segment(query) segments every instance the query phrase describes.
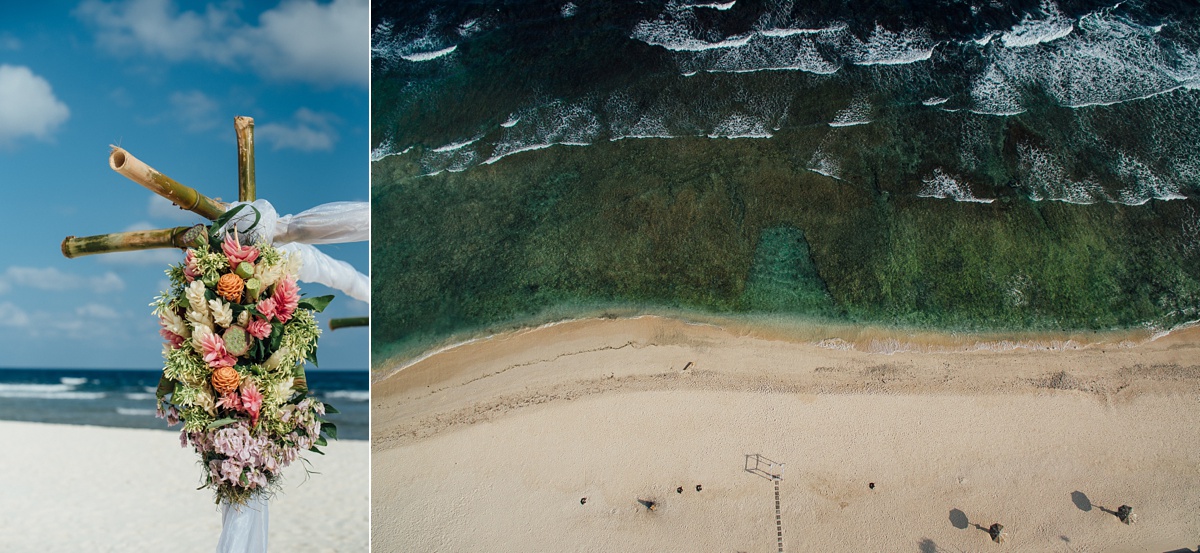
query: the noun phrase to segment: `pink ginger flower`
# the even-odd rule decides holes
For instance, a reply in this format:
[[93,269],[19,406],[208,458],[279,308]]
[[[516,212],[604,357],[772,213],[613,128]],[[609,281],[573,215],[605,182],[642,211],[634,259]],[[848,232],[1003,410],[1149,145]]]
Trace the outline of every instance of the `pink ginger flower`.
[[242,410],[251,417],[251,427],[255,426],[259,417],[263,400],[263,394],[252,384],[248,382],[241,387],[241,400]]
[[273,318],[277,318],[277,302],[273,297],[264,299],[258,302],[256,308],[265,319],[266,321],[270,321]]
[[183,272],[187,282],[190,283],[202,274],[201,273],[197,264],[194,250],[189,248],[186,254]]
[[236,358],[228,353],[225,348],[225,344],[221,336],[214,333],[207,333],[202,336],[200,342],[204,354],[203,357],[210,367],[231,366],[236,365]]
[[242,246],[232,235],[227,234],[222,245],[222,249],[226,256],[231,267],[235,269],[239,263],[244,262],[252,263],[257,259],[260,254],[259,250],[253,246]]
[[272,331],[272,326],[268,321],[260,318],[255,318],[247,324],[246,329],[249,334],[255,338],[261,340],[266,339]]
[[240,396],[236,393],[232,392],[226,394],[222,394],[215,405],[219,408],[236,411],[243,411],[243,405]]
[[299,294],[299,289],[294,279],[290,277],[284,277],[277,282],[274,293],[272,297],[275,301],[276,311],[276,315],[282,323],[286,323],[290,319],[297,308],[300,297]]
[[160,329],[160,334],[171,346],[174,349],[181,347],[184,341],[184,338],[164,328]]

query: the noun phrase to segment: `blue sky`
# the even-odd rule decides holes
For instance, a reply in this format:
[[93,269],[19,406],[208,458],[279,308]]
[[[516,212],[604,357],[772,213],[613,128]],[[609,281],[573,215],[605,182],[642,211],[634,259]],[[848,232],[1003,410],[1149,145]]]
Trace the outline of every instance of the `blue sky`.
[[[280,214],[295,213],[328,201],[369,201],[369,7],[366,0],[195,3],[166,0],[84,0],[73,2],[4,2],[0,9],[0,367],[159,368],[161,343],[149,303],[166,285],[164,269],[183,258],[177,250],[98,255],[68,260],[60,252],[62,238],[144,228],[163,228],[202,222],[200,217],[178,209],[107,167],[109,144],[119,145],[157,170],[214,198],[237,200],[235,115],[255,118],[258,196],[272,202]],[[367,369],[368,333],[364,327],[323,333],[318,357],[322,369]],[[321,246],[326,253],[368,272],[367,243]],[[340,293],[321,318],[368,315],[369,307]],[[337,293],[318,284],[300,283],[306,295]]]

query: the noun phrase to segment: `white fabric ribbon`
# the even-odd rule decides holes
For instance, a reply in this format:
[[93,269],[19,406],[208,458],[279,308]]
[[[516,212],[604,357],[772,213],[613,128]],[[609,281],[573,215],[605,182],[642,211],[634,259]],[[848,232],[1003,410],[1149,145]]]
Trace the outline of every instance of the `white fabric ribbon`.
[[256,225],[254,211],[245,208],[222,227],[225,232],[236,226],[239,233],[270,243],[282,251],[298,257],[301,261],[298,277],[301,281],[319,283],[341,291],[354,298],[370,303],[370,279],[348,263],[332,258],[311,244],[323,244],[368,241],[370,237],[370,208],[368,202],[334,202],[320,205],[295,215],[280,216],[267,200],[261,199],[252,202],[233,202],[229,209],[248,204],[259,212],[259,220]]

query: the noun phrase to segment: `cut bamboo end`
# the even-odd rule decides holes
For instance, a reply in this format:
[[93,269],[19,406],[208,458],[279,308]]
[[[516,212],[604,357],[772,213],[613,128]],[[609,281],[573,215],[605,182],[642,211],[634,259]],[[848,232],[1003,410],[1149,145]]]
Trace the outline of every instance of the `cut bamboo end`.
[[83,256],[96,254],[162,248],[181,248],[194,247],[205,235],[204,228],[201,224],[193,227],[178,227],[163,229],[125,232],[83,237],[69,236],[62,241],[61,249],[64,256],[71,259]]
[[239,201],[250,202],[256,200],[255,164],[254,133],[254,119],[246,116],[237,116],[234,123],[238,149],[238,167]]
[[113,146],[109,158],[110,168],[129,179],[165,198],[183,209],[194,212],[210,220],[214,220],[227,210],[227,205],[207,197],[192,188],[177,182],[154,169],[121,148]]
[[340,328],[369,326],[369,317],[350,317],[346,318],[334,318],[329,320],[329,326],[332,331]]

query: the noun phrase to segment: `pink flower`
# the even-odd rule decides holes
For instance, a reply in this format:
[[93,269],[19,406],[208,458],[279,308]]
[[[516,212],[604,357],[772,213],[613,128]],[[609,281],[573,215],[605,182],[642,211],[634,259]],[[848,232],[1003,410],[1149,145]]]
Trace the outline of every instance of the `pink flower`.
[[183,273],[188,283],[190,283],[200,276],[201,274],[197,264],[194,250],[189,248],[186,253],[185,262]]
[[292,316],[298,306],[299,299],[299,289],[294,279],[290,277],[283,277],[276,285],[274,294],[271,298],[275,300],[276,311],[276,315],[282,323],[286,323]]
[[241,402],[243,409],[251,418],[251,426],[255,426],[261,410],[263,400],[263,396],[251,383],[245,383],[241,389]]
[[256,307],[260,314],[264,317],[266,321],[270,321],[273,317],[277,317],[277,301],[273,298],[267,298],[259,301]]
[[261,340],[266,339],[272,331],[272,326],[268,321],[260,318],[255,318],[247,324],[246,329],[249,334],[255,338]]
[[244,246],[239,244],[232,235],[227,234],[222,245],[222,249],[228,260],[231,267],[235,269],[239,263],[244,262],[253,263],[258,257],[260,253],[258,249],[252,246]]
[[201,347],[204,353],[203,357],[210,367],[231,366],[236,365],[236,358],[226,351],[223,339],[218,335],[214,333],[208,333],[201,336]]
[[237,411],[243,411],[243,406],[240,397],[237,393],[230,393],[221,395],[216,404],[217,407],[223,409]]
[[160,330],[160,335],[170,343],[173,349],[179,348],[184,343],[184,338],[164,328]]

